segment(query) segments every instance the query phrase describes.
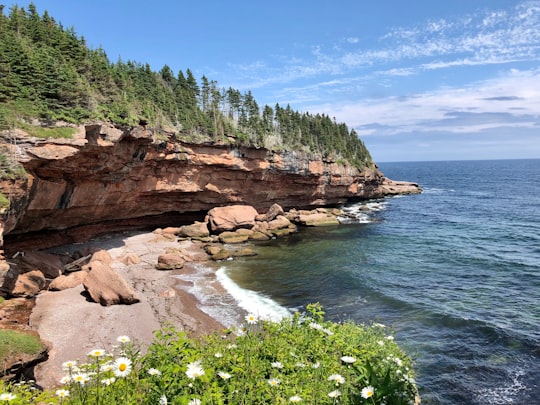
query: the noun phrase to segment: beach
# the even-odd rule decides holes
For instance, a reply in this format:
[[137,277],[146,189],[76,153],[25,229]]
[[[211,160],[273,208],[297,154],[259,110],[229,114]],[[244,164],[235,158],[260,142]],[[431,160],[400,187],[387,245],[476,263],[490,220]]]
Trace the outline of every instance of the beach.
[[[62,363],[69,360],[87,361],[87,353],[95,349],[110,350],[117,342],[117,337],[125,336],[142,345],[143,350],[152,342],[154,331],[165,325],[172,325],[194,336],[222,330],[224,326],[199,308],[197,298],[186,291],[186,282],[174,277],[180,274],[185,275],[195,271],[197,265],[204,263],[211,265],[201,243],[188,240],[178,241],[170,236],[155,232],[135,234],[115,235],[81,244],[61,247],[54,251],[59,254],[72,254],[77,251],[82,252],[94,251],[102,249],[108,251],[112,258],[111,267],[122,276],[134,290],[140,302],[130,305],[103,306],[87,299],[82,285],[62,291],[46,291],[39,294],[30,318],[30,325],[50,347],[48,360],[35,367],[35,382],[42,387],[56,387],[63,375]],[[159,255],[172,249],[179,250],[187,260],[182,269],[169,271],[157,270],[155,266]],[[209,280],[216,294],[228,294],[216,280]]]

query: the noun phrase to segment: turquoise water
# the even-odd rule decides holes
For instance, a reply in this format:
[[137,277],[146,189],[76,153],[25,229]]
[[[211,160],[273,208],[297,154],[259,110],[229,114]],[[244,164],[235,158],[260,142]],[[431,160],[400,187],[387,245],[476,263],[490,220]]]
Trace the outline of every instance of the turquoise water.
[[321,302],[330,319],[337,321],[351,319],[359,323],[373,321],[383,323],[395,331],[398,343],[415,359],[421,395],[425,404],[540,404],[540,160],[502,160],[495,161],[380,163],[380,169],[390,178],[417,182],[425,189],[423,194],[391,198],[345,207],[358,215],[358,222],[329,228],[306,229],[288,237],[255,245],[259,255],[225,263],[218,275],[245,309],[265,308],[272,312],[300,309],[309,302]]

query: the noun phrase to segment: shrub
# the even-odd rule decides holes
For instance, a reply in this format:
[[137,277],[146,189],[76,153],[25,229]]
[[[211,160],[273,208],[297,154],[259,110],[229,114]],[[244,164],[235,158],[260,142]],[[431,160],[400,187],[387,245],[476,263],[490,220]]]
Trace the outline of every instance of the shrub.
[[169,326],[158,331],[145,356],[140,356],[139,348],[126,337],[119,338],[120,345],[109,354],[100,349],[92,351],[86,364],[65,363],[64,389],[56,391],[56,401],[67,404],[182,404],[186,405],[207,404],[284,404],[301,402],[308,404],[410,404],[414,402],[416,393],[411,361],[400,349],[382,325],[363,326],[350,322],[339,324],[324,321],[324,313],[318,304],[308,306],[308,314],[296,314],[279,322],[262,321],[251,315],[246,316],[246,324],[237,329],[195,340]]

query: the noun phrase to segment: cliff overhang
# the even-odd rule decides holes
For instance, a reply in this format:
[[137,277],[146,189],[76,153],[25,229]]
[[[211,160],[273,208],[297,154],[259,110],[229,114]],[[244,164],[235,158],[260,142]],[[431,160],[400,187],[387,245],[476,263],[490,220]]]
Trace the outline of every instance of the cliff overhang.
[[2,223],[6,249],[42,248],[80,241],[108,232],[165,225],[174,221],[177,226],[200,218],[213,207],[237,204],[251,205],[262,213],[275,203],[286,209],[342,205],[350,201],[377,198],[387,195],[420,192],[420,188],[415,183],[391,182],[374,166],[361,169],[325,159],[320,155],[304,152],[277,151],[221,144],[201,144],[178,142],[172,134],[158,134],[143,126],[124,129],[105,124],[81,126],[72,139],[36,139],[19,134],[14,138],[11,133],[9,145],[11,152],[24,167],[28,177],[17,181],[2,181],[0,191],[10,199],[10,207],[3,214]]

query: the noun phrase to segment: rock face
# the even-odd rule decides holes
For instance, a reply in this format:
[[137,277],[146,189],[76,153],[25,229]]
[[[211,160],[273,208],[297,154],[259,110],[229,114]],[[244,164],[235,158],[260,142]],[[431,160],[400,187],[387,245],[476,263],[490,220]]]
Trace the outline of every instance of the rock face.
[[285,152],[225,145],[191,144],[177,142],[172,134],[155,134],[144,127],[123,130],[111,126],[98,124],[86,126],[73,140],[44,140],[20,136],[9,146],[28,174],[28,181],[0,183],[0,191],[11,199],[10,208],[3,214],[2,221],[6,249],[37,249],[85,240],[98,234],[130,228],[146,228],[175,223],[180,225],[203,219],[204,213],[215,207],[231,205],[250,205],[263,213],[276,202],[284,208],[309,208],[339,204],[352,200],[381,197],[390,189],[382,187],[385,177],[376,168],[360,171],[355,168],[324,160],[320,155],[296,152]]

